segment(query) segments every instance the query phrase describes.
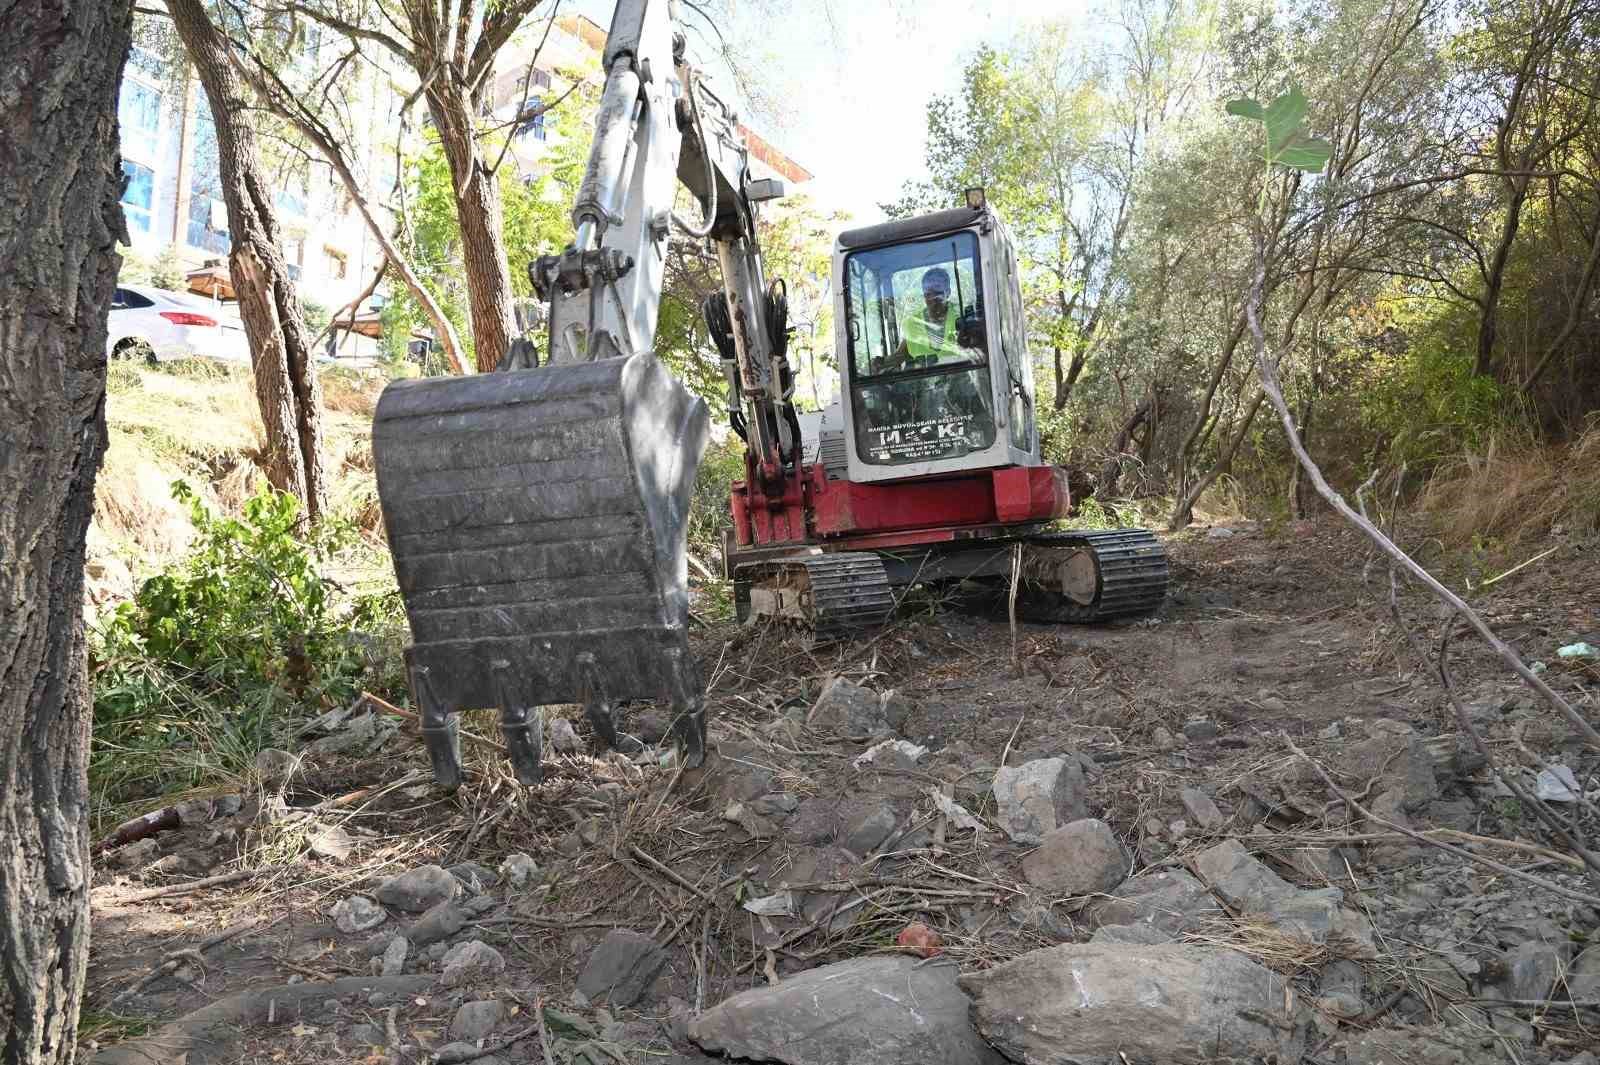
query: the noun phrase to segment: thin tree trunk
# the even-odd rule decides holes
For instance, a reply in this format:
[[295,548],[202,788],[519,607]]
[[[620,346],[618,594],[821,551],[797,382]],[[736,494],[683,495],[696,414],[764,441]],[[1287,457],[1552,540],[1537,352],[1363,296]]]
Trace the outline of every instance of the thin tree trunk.
[[0,198],[0,608],[0,1061],[22,1065],[65,1065],[73,1060],[87,960],[89,863],[87,762],[91,701],[87,685],[82,614],[85,541],[106,434],[104,415],[106,321],[120,261],[115,244],[128,238],[121,210],[117,94],[131,35],[131,5],[93,0],[38,0],[8,6],[0,23],[0,159],[7,190]]
[[190,60],[194,63],[209,103],[217,135],[221,178],[232,244],[230,270],[252,356],[257,395],[267,440],[267,473],[274,486],[300,496],[312,521],[321,517],[326,505],[326,485],[322,461],[322,402],[307,330],[279,246],[273,194],[262,173],[253,132],[243,117],[246,104],[239,80],[228,58],[228,43],[211,21],[202,0],[169,0],[168,8]]
[[1175,531],[1186,527],[1193,519],[1192,508],[1220,474],[1229,468],[1250,428],[1265,398],[1265,394],[1258,389],[1230,439],[1215,463],[1180,498],[1169,521],[1169,530]]
[[336,136],[256,54],[243,56],[230,52],[237,69],[257,91],[269,108],[294,125],[320,152],[341,179],[351,200],[385,255],[388,264],[395,271],[431,320],[452,371],[458,375],[466,372],[460,356],[461,343],[453,325],[432,294],[421,281],[412,265],[380,223]]
[[1490,376],[1495,370],[1494,350],[1498,334],[1498,308],[1509,260],[1520,226],[1521,215],[1530,182],[1528,178],[1512,179],[1511,196],[1485,279],[1485,289],[1480,305],[1480,316],[1474,374],[1480,376]]
[[508,259],[503,240],[503,219],[497,177],[488,170],[476,140],[470,94],[441,75],[424,93],[450,169],[462,241],[463,265],[467,280],[476,367],[481,371],[493,371],[508,348],[514,331],[512,323],[512,289]]

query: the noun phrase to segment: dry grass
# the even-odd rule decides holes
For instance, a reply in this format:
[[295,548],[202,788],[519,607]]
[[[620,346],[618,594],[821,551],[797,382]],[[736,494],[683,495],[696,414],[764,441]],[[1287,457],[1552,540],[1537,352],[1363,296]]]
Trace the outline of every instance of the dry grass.
[[1485,455],[1468,454],[1438,469],[1421,496],[1422,508],[1436,521],[1441,538],[1462,547],[1489,539],[1511,546],[1548,537],[1558,525],[1571,534],[1586,535],[1600,531],[1600,425],[1595,425],[1570,445],[1559,448],[1504,448],[1492,445]]
[[[232,513],[258,489],[263,476],[260,463],[264,439],[250,370],[221,364],[183,362],[152,369],[118,362],[108,388],[107,416],[110,444],[97,484],[95,522],[99,545],[129,562],[136,573],[159,568],[183,550],[193,535],[186,511],[171,498],[171,483],[185,480],[210,507]],[[326,463],[331,477],[330,494],[364,530],[375,531],[381,527],[374,493],[370,439],[371,412],[385,381],[334,370],[324,376]]]

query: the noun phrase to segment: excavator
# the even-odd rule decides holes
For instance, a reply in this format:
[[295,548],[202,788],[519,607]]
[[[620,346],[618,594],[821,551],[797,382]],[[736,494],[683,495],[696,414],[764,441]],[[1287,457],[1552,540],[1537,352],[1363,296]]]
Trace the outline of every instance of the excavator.
[[[794,406],[785,283],[766,279],[757,234],[759,205],[785,195],[781,180],[756,176],[735,112],[689,62],[675,0],[618,0],[602,56],[605,79],[590,152],[572,213],[573,243],[528,267],[549,327],[545,358],[521,342],[494,373],[391,382],[374,412],[373,449],[381,508],[412,636],[405,660],[436,782],[450,791],[461,785],[458,710],[497,707],[505,746],[521,783],[542,780],[542,706],[579,703],[597,736],[613,749],[638,742],[618,733],[612,710],[623,699],[667,702],[684,767],[701,765],[707,744],[703,682],[688,643],[687,520],[696,472],[710,433],[710,411],[652,353],[672,234],[714,244],[724,284],[702,308],[727,379],[729,425],[745,441],[745,477],[732,485],[724,564],[741,620],[781,619],[831,641],[885,622],[911,585],[951,582],[1005,589],[1013,617],[1081,623],[1149,614],[1164,600],[1169,572],[1161,543],[1146,530],[1050,532],[1075,506],[1070,474],[1042,460],[1015,244],[979,188],[959,207],[840,233],[832,262],[840,393],[809,439]],[[680,183],[701,208],[687,219],[673,208]]]

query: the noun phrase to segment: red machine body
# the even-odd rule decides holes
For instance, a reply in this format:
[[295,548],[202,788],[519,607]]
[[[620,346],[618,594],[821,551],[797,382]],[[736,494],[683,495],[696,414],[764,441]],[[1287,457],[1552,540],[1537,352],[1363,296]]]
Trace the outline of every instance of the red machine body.
[[733,484],[730,502],[737,548],[821,547],[826,550],[869,550],[948,542],[1003,527],[1040,523],[1067,516],[1072,505],[1066,469],[1050,466],[996,468],[916,480],[867,484],[829,478],[822,463],[802,465],[799,476],[784,478],[782,495],[768,495],[754,476]]

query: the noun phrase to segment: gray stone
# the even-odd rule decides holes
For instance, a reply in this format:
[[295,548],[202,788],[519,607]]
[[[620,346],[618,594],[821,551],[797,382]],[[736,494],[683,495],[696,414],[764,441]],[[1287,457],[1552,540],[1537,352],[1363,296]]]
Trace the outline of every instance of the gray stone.
[[1082,769],[1076,762],[1057,757],[1030,761],[1016,767],[1003,767],[996,772],[992,788],[998,807],[996,818],[1002,828],[1014,842],[1041,844],[1046,833],[1058,827],[1087,817],[1086,787]]
[[1232,950],[1191,946],[1100,943],[1062,945],[1028,953],[995,968],[961,977],[960,984],[973,998],[972,1019],[981,1035],[1008,1058],[1034,1065],[1076,1065],[1124,1060],[1153,1060],[1189,1064],[1235,1058],[1297,1062],[1303,1051],[1307,1017],[1281,977]]
[[387,912],[370,899],[360,895],[355,895],[338,902],[331,910],[337,929],[346,934],[354,934],[372,929],[383,923],[387,918]]
[[1477,1055],[1445,1029],[1406,1028],[1402,1029],[1376,1029],[1349,1037],[1345,1044],[1345,1062],[1349,1065],[1472,1065],[1505,1060],[1496,1053],[1500,1048]]
[[794,1065],[1003,1065],[1003,1060],[981,1040],[968,1021],[968,1001],[956,985],[956,965],[941,960],[929,962],[901,956],[870,956],[833,964],[788,977],[777,985],[744,991],[694,1018],[689,1025],[689,1037],[703,1048],[736,1057]]
[[1164,726],[1157,726],[1152,733],[1152,742],[1158,751],[1168,752],[1177,748],[1177,740],[1171,731]]
[[382,882],[375,893],[379,902],[413,913],[421,913],[443,901],[455,898],[461,891],[460,883],[449,872],[437,865],[430,864],[418,867]]
[[530,856],[521,852],[516,852],[504,858],[499,867],[499,874],[512,890],[522,890],[539,874],[538,866]]
[[1097,944],[1112,943],[1154,945],[1172,942],[1173,937],[1160,929],[1148,924],[1132,924],[1130,925],[1105,925],[1096,930],[1088,942]]
[[156,859],[160,855],[159,845],[156,840],[147,837],[111,851],[108,860],[112,866],[126,870],[132,870],[140,868]]
[[869,737],[887,734],[891,729],[881,695],[841,677],[833,677],[826,684],[807,717],[807,724],[814,728],[850,737]]
[[1075,931],[1070,922],[1058,917],[1049,899],[1032,894],[1015,897],[1007,908],[1007,916],[1011,923],[1020,929],[1054,942],[1064,942],[1075,938]]
[[457,1011],[449,1029],[449,1035],[452,1040],[476,1043],[487,1037],[504,1017],[505,1006],[495,999],[465,1002]]
[[398,731],[398,723],[388,718],[384,718],[372,713],[366,713],[345,723],[338,731],[315,741],[307,746],[307,752],[319,755],[346,754],[370,754],[383,747]]
[[466,986],[499,974],[505,970],[506,962],[498,950],[479,940],[470,940],[453,946],[443,957],[440,981],[444,986],[452,988]]
[[355,841],[345,829],[337,825],[317,825],[311,829],[306,838],[308,849],[314,856],[340,861],[347,859]]
[[410,944],[406,936],[396,936],[388,943],[381,960],[380,975],[387,977],[401,975],[404,969],[404,965],[409,951]]
[[1215,722],[1204,718],[1195,718],[1184,723],[1183,730],[1184,737],[1187,741],[1195,743],[1209,742],[1216,739],[1220,734],[1220,728]]
[[475,862],[467,861],[449,867],[448,871],[459,880],[469,893],[478,894],[496,885],[499,879],[495,871]]
[[347,1033],[348,1040],[355,1046],[384,1046],[386,1042],[384,1033],[374,1025],[365,1023],[359,1023],[350,1028]]
[[266,748],[258,752],[253,763],[254,768],[264,782],[275,783],[286,780],[301,767],[301,757],[288,751],[274,748]]
[[387,949],[389,945],[399,934],[393,931],[382,931],[375,934],[368,939],[365,949],[368,955],[372,957],[380,957]]
[[667,963],[668,956],[649,935],[626,929],[615,929],[605,936],[589,957],[577,981],[577,989],[592,1002],[604,1001],[614,1007],[630,1007],[642,997]]
[[1080,819],[1047,832],[1040,847],[1025,857],[1022,864],[1024,876],[1029,883],[1048,892],[1069,895],[1089,895],[1107,892],[1122,882],[1128,871],[1128,859],[1120,842],[1106,823],[1097,819]]
[[1347,1020],[1361,1016],[1366,1009],[1363,995],[1364,975],[1359,963],[1348,960],[1337,960],[1327,965],[1321,974],[1318,990],[1318,1004],[1322,1009],[1336,1017]]
[[893,834],[898,824],[898,819],[893,808],[885,804],[881,804],[856,819],[846,830],[843,845],[855,855],[864,857],[873,851]]
[[1535,940],[1522,943],[1506,955],[1506,975],[1501,984],[1507,999],[1542,999],[1548,996],[1563,968],[1564,954],[1555,944]]
[[1209,891],[1189,873],[1180,869],[1132,877],[1111,891],[1111,898],[1094,901],[1086,910],[1087,920],[1096,925],[1143,925],[1157,929],[1171,937],[1193,929],[1220,915],[1222,911]]
[[552,720],[549,727],[551,747],[558,753],[566,755],[574,755],[580,752],[583,746],[570,720],[558,717]]
[[760,817],[781,819],[794,813],[798,810],[800,802],[797,796],[786,792],[777,792],[756,797],[745,805]]
[[425,947],[453,936],[464,928],[467,921],[467,913],[453,902],[446,901],[433,906],[413,923],[405,932],[405,936],[417,947]]
[[1226,820],[1220,810],[1209,796],[1195,788],[1184,788],[1180,793],[1180,799],[1186,811],[1202,832],[1211,832],[1220,829]]
[[1342,957],[1369,959],[1377,957],[1371,924],[1362,914],[1342,906],[1342,892],[1335,888],[1302,891],[1285,881],[1250,855],[1238,840],[1228,840],[1200,853],[1194,860],[1195,869],[1222,901],[1241,913],[1264,921],[1285,935],[1306,943],[1328,947]]

